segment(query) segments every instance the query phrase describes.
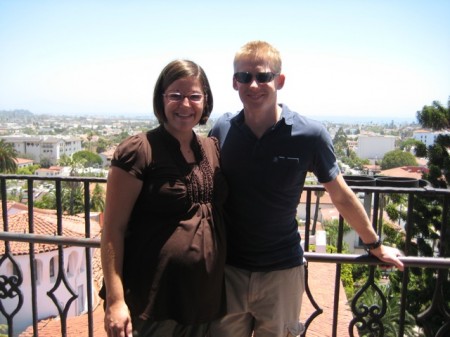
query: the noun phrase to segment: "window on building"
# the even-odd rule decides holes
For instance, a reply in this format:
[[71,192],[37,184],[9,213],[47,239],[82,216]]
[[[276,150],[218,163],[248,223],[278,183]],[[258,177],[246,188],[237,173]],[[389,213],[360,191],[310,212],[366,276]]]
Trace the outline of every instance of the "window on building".
[[35,280],[37,284],[41,284],[40,283],[42,279],[43,268],[42,261],[40,260],[36,260],[34,261],[35,271]]
[[75,252],[71,252],[73,253],[70,253],[67,266],[67,270],[66,271],[68,276],[72,276],[76,274],[77,258],[77,253]]
[[78,315],[82,314],[85,310],[84,286],[83,285],[79,285],[81,286],[78,286],[78,292],[77,303],[77,307]]
[[58,263],[56,255],[55,257],[50,258],[49,267],[49,273],[50,279],[53,283],[54,282],[57,276],[58,270]]

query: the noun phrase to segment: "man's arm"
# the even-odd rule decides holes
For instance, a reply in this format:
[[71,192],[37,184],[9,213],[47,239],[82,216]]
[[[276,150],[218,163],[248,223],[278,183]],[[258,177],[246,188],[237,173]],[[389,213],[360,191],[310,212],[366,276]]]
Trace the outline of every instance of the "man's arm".
[[[354,193],[347,184],[340,173],[335,179],[327,183],[323,183],[323,185],[329,194],[333,203],[339,212],[352,228],[357,232],[361,239],[366,244],[370,244],[374,243],[378,240],[378,236],[373,228],[362,204]],[[404,268],[403,264],[397,257],[402,255],[397,249],[382,245],[377,248],[371,249],[370,253],[386,263],[395,265],[398,269],[403,270]]]

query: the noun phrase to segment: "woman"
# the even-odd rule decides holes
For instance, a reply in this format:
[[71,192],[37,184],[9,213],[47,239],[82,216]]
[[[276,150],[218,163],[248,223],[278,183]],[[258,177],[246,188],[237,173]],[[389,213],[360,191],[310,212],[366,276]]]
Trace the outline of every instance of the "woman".
[[224,314],[225,304],[223,273],[225,258],[225,234],[221,208],[226,196],[227,188],[219,167],[219,151],[216,139],[197,136],[192,128],[198,124],[205,124],[213,108],[213,98],[208,79],[202,68],[193,62],[185,60],[174,60],[163,69],[155,85],[153,101],[154,112],[160,124],[157,128],[128,138],[119,145],[112,160],[107,183],[106,207],[101,244],[102,262],[105,286],[102,292],[105,303],[105,329],[109,337],[118,336],[160,337],[176,336],[203,337],[208,335],[209,322]]

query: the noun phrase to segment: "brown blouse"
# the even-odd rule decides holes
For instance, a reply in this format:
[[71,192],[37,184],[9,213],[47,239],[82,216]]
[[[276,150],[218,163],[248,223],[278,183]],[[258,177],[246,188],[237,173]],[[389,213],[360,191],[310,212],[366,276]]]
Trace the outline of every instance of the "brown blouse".
[[196,324],[210,321],[223,315],[225,311],[224,267],[226,250],[224,222],[222,209],[227,193],[227,185],[219,167],[219,152],[217,139],[194,136],[191,146],[194,150],[196,163],[187,163],[181,153],[179,143],[162,126],[150,131],[130,137],[120,144],[115,153],[111,164],[127,171],[143,181],[143,186],[130,218],[125,244],[123,276],[127,304],[133,317],[156,320],[172,319],[182,324]]

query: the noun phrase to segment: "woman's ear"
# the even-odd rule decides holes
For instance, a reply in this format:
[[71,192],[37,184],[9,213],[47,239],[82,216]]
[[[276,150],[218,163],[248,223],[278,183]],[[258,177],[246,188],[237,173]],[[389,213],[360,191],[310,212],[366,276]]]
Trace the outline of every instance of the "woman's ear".
[[285,81],[285,75],[283,74],[278,75],[275,79],[275,85],[277,90],[279,90],[283,88]]

